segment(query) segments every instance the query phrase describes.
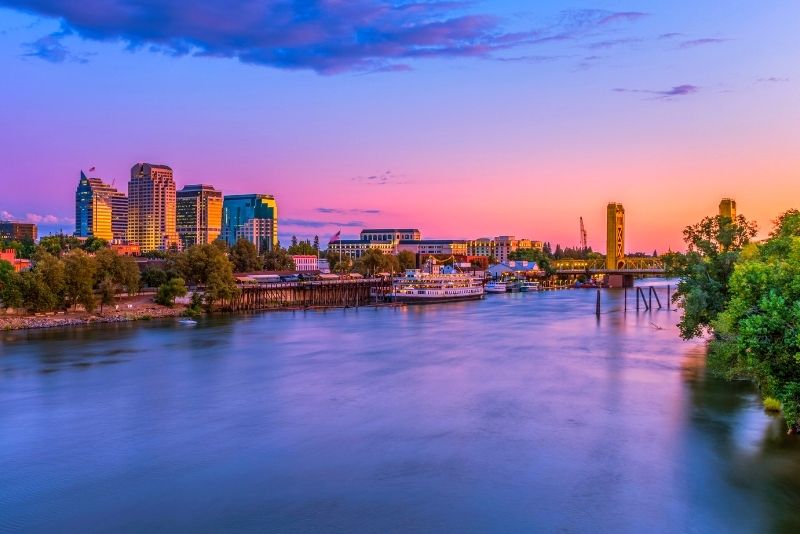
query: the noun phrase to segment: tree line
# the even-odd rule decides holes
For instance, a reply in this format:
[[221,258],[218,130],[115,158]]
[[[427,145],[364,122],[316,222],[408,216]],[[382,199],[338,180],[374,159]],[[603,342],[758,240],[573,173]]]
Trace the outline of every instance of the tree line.
[[748,378],[754,381],[762,392],[765,407],[780,407],[791,433],[800,431],[800,212],[791,209],[779,217],[767,239],[756,243],[757,225],[740,215],[734,219],[723,216],[707,217],[683,230],[688,252],[666,254],[665,259],[668,275],[681,277],[673,299],[682,307],[684,313],[678,325],[682,337],[687,339],[711,333],[707,368],[713,373],[728,378]]

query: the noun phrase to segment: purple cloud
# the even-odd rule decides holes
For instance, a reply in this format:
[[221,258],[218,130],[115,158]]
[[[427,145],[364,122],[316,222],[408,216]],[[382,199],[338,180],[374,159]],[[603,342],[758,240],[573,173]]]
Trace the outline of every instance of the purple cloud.
[[781,83],[790,82],[789,78],[779,77],[770,77],[766,78],[758,78],[757,81],[763,83]]
[[590,43],[585,47],[592,50],[597,50],[610,48],[623,45],[640,43],[643,40],[639,38],[620,38],[616,39],[612,39]]
[[682,84],[684,85],[675,86],[666,90],[650,90],[640,89],[618,88],[614,88],[613,91],[618,92],[642,93],[655,95],[655,98],[665,99],[669,99],[674,97],[691,95],[699,92],[700,87],[689,84]]
[[370,185],[404,184],[409,182],[405,180],[403,175],[398,175],[389,170],[379,174],[364,176],[358,176],[351,179],[354,181]]
[[717,38],[701,38],[699,39],[687,40],[680,43],[679,48],[690,48],[707,45],[714,44],[718,44],[729,41],[731,39]]
[[311,228],[340,227],[362,227],[366,224],[362,221],[356,220],[340,222],[341,221],[326,221],[302,219],[281,219],[281,223],[284,227],[288,226],[292,227]]
[[[601,10],[575,10],[562,13],[559,22],[549,27],[518,32],[505,32],[498,17],[473,11],[473,2],[438,0],[409,0],[408,4],[385,0],[250,0],[233,6],[227,0],[197,0],[189,5],[183,0],[0,0],[0,5],[60,20],[63,32],[71,32],[85,39],[124,42],[129,49],[154,51],[178,56],[189,55],[238,59],[242,62],[288,69],[308,69],[328,74],[352,71],[379,72],[410,70],[407,60],[414,58],[492,57],[495,52],[523,45],[573,38],[592,29],[617,23],[634,21],[647,15],[639,12],[616,12]],[[70,57],[60,40],[64,35],[60,32],[31,44],[32,55],[54,62],[65,61]]]
[[361,214],[376,215],[381,213],[381,210],[377,209],[366,209],[352,208],[348,209],[344,208],[331,208],[321,207],[314,210],[320,213],[345,215],[346,214]]

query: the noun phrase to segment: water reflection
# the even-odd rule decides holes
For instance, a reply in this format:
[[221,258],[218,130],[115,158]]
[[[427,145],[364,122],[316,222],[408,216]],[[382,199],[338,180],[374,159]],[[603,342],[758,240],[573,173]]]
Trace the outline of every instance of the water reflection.
[[797,441],[782,434],[781,422],[764,414],[750,385],[719,382],[704,375],[704,344],[678,340],[675,311],[635,312],[631,290],[626,313],[622,291],[604,292],[600,319],[595,316],[593,290],[490,296],[483,302],[421,307],[276,313],[205,319],[192,329],[170,321],[3,335],[0,356],[0,529],[59,530],[434,531],[760,531],[797,529],[800,452]]

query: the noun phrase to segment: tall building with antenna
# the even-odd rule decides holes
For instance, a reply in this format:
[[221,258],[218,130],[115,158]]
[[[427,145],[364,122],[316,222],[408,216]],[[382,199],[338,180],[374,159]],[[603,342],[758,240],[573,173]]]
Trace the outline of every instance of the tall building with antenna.
[[75,235],[79,237],[96,237],[110,241],[122,241],[126,239],[128,212],[128,200],[126,195],[96,177],[87,177],[85,173],[81,171],[75,197]]

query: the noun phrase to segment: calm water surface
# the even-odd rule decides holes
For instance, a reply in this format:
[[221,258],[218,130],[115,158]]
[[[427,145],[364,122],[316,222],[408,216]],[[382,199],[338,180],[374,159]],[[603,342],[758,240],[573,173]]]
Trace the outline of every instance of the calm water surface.
[[593,290],[488,296],[483,302],[402,308],[273,313],[209,319],[192,328],[169,321],[2,335],[0,346],[0,530],[56,532],[239,531],[434,532],[800,532],[800,442],[785,436],[781,421],[764,414],[750,385],[722,383],[703,376],[704,346],[677,339],[677,312],[622,312],[622,292],[605,292],[601,319],[595,318]]

